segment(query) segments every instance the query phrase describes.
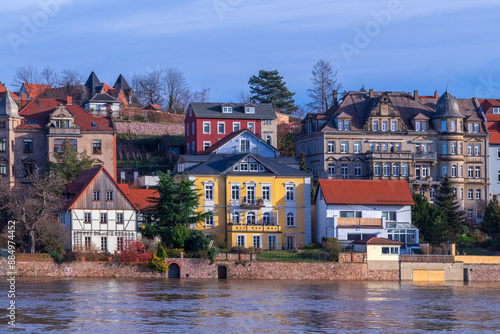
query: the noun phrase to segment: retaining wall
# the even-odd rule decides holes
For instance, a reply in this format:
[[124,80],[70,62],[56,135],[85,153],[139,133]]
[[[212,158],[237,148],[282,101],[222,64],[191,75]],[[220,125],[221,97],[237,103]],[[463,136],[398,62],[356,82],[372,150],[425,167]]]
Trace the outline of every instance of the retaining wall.
[[480,264],[475,264],[465,265],[464,263],[464,268],[468,269],[469,281],[484,282],[500,282],[500,265]]

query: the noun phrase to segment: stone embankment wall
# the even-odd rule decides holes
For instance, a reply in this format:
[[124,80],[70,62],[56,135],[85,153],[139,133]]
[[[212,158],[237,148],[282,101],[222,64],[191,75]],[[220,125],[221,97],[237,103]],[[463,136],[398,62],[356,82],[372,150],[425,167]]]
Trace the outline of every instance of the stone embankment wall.
[[468,269],[469,281],[484,282],[500,282],[500,265],[476,264],[475,264],[465,266],[463,267]]
[[157,123],[125,122],[115,122],[114,124],[116,128],[118,134],[148,135],[155,136],[165,136],[163,135],[179,136],[184,135],[184,124],[161,124]]

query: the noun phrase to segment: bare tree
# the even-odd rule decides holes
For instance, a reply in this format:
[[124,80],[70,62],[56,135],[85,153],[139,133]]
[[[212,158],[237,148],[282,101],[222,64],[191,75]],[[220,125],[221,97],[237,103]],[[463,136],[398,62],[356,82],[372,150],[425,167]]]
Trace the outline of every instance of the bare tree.
[[132,77],[131,81],[131,85],[136,97],[143,106],[146,106],[150,104],[164,104],[164,97],[163,74],[163,70],[154,70],[148,72],[144,74],[136,74]]
[[193,93],[191,97],[189,102],[208,102],[209,100],[209,98],[210,88],[202,88],[201,91],[197,91]]
[[251,94],[248,92],[246,92],[242,90],[235,95],[236,100],[240,103],[251,103]]
[[67,88],[67,95],[72,96],[82,91],[82,87],[84,79],[83,75],[76,70],[68,69],[64,69],[61,74],[59,82],[59,86]]
[[169,68],[165,70],[164,77],[164,86],[167,99],[167,111],[171,113],[183,113],[185,107],[189,102],[190,97],[191,99],[191,94],[185,78],[183,72],[182,72],[175,68]]
[[52,87],[57,87],[59,83],[59,76],[55,69],[49,66],[45,66],[47,67],[43,68],[39,75],[41,84],[48,85]]
[[314,88],[308,89],[308,94],[312,101],[306,105],[310,110],[316,110],[320,112],[324,112],[333,105],[333,91],[338,90],[343,87],[342,83],[337,80],[337,72],[332,70],[331,64],[328,61],[321,59],[313,67],[311,80]]
[[27,66],[18,67],[14,76],[12,80],[12,86],[21,88],[22,84],[25,83],[32,83],[36,84],[40,82],[40,76],[37,69],[31,65],[27,65]]

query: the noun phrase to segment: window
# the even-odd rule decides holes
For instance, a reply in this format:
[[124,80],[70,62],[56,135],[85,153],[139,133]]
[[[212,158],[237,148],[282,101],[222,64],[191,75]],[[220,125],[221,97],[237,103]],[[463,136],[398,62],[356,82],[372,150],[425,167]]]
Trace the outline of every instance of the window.
[[346,130],[350,130],[350,120],[345,120],[344,125],[345,125],[344,128]]
[[253,107],[245,107],[245,113],[255,113],[255,108]]
[[468,156],[473,156],[473,144],[468,144]]
[[383,121],[382,124],[382,131],[388,131],[388,123],[387,121]]
[[445,177],[448,173],[448,167],[447,165],[443,165],[442,168],[442,177]]
[[416,121],[415,124],[415,130],[418,131],[422,131],[421,123],[420,121]]
[[498,149],[497,150],[497,159],[500,159],[500,148]]
[[[328,141],[328,153],[335,153],[335,142],[333,141]],[[499,150],[499,159],[500,157],[500,148]]]
[[106,191],[106,201],[113,201],[113,191]]
[[347,178],[348,174],[348,165],[346,164],[342,164],[341,169],[342,176],[344,179]]
[[246,246],[245,237],[245,235],[237,235],[237,246],[244,247]]
[[121,236],[117,237],[117,251],[123,251],[123,243],[124,237],[119,237]]
[[210,134],[210,122],[203,122],[203,133],[206,134]]
[[255,184],[248,184],[247,187],[246,195],[246,199],[247,203],[254,204],[255,202],[256,197],[255,196]]
[[386,255],[393,254],[399,254],[399,247],[382,247],[382,254],[388,254]]
[[407,163],[403,163],[401,166],[401,172],[402,176],[408,176],[408,170],[409,172],[408,165]]
[[442,145],[442,154],[448,154],[448,144],[447,142],[443,142]]
[[447,130],[447,122],[446,120],[442,120],[441,123],[441,130],[442,132],[446,132]]
[[233,132],[236,132],[240,130],[240,122],[233,122]]
[[7,173],[7,163],[5,161],[1,161],[3,162],[0,162],[0,175],[4,175],[4,177]]
[[33,144],[32,139],[24,139],[24,153],[32,153],[33,151]]
[[380,163],[376,163],[374,166],[374,175],[377,176],[381,176],[381,165]]
[[263,185],[262,188],[262,200],[269,201],[270,199],[270,186],[268,185]]
[[500,114],[500,108],[493,108],[493,113],[496,114]]
[[474,149],[475,147],[475,156],[480,156],[481,149],[481,145],[479,144],[475,144]]
[[[335,175],[335,164],[333,163],[329,163],[328,168],[328,174],[331,175]],[[500,179],[500,170],[499,172],[499,181]]]
[[480,124],[478,123],[474,123],[474,131],[475,133],[479,133],[480,132],[479,128]]
[[89,236],[85,236],[84,239],[85,245],[84,243],[85,249],[89,250],[90,248],[91,250],[91,237]]
[[361,166],[360,164],[356,164],[354,167],[355,176],[361,176]]
[[253,122],[249,122],[247,126],[250,131],[255,134],[255,123]]
[[373,123],[373,131],[379,131],[379,122],[378,120],[374,120]]
[[392,211],[390,212],[389,213],[389,220],[392,221],[397,221],[397,213],[396,211]]
[[290,212],[287,215],[286,221],[286,225],[287,227],[294,226],[295,226],[295,223],[294,214]]
[[203,141],[203,151],[207,150],[209,147],[210,149],[211,143],[210,141]]
[[399,130],[397,128],[397,121],[393,120],[391,123],[391,131],[395,131]]
[[260,166],[256,163],[250,163],[249,165],[250,169],[248,170],[253,171],[258,171],[258,166]]
[[100,191],[94,191],[93,194],[93,201],[100,201]]
[[232,215],[232,220],[233,224],[235,224],[239,225],[241,223],[240,218],[240,213],[238,212],[234,212]]
[[344,121],[342,120],[338,120],[338,130],[344,130]]
[[272,124],[272,120],[270,119],[266,119],[265,121],[264,119],[264,124],[267,125],[271,125]]
[[354,153],[358,153],[357,154],[361,153],[361,141],[355,141],[354,144]]
[[467,209],[467,219],[473,219],[473,210],[469,209],[468,211]]
[[390,164],[388,163],[384,163],[384,176],[390,176]]
[[286,200],[289,201],[293,201],[294,199],[294,186],[292,185],[287,185],[286,188]]
[[398,163],[394,163],[393,166],[393,176],[399,176],[399,165]]
[[455,165],[453,165],[451,171],[452,171],[451,175],[452,173],[452,177],[457,177],[457,166]]
[[100,223],[102,224],[106,224],[107,222],[107,213],[100,213]]
[[241,139],[240,142],[240,153],[246,153],[250,152],[250,140],[248,139]]
[[85,212],[84,215],[84,223],[91,223],[91,212]]
[[435,192],[434,188],[430,188],[430,197],[431,199],[435,198]]
[[268,238],[268,249],[271,250],[276,250],[278,246],[277,243],[277,236],[275,235],[269,235]]
[[248,163],[241,163],[240,166],[240,171],[248,171]]
[[341,144],[341,153],[348,153],[348,142],[346,141],[342,141]]
[[192,135],[196,134],[195,133],[195,124],[193,120],[192,124],[191,129],[192,127]]
[[478,219],[482,219],[483,217],[483,211],[481,210],[476,210],[476,218]]
[[480,166],[476,166],[475,169],[475,177],[477,178],[481,178],[481,168]]
[[451,153],[452,155],[456,155],[457,153],[457,144],[456,142],[452,142],[451,145]]
[[186,136],[189,136],[190,132],[189,131],[189,123],[187,123],[186,125],[186,129],[185,133],[186,131]]
[[426,177],[429,176],[429,166],[422,166],[422,170],[421,168],[422,173],[422,177]]
[[108,249],[107,244],[107,237],[101,237],[101,251],[106,252],[107,252]]
[[205,226],[214,226],[214,219],[213,215],[206,217],[205,220]]
[[476,189],[476,199],[481,199],[481,189]]
[[261,242],[261,236],[259,235],[253,235],[252,238],[252,246],[255,248],[260,248],[262,247]]
[[223,122],[218,122],[218,134],[224,134],[225,132],[225,123]]
[[473,199],[473,189],[469,189],[468,192],[468,199],[471,200]]
[[468,132],[471,133],[473,132],[473,123],[468,123]]
[[231,188],[231,199],[234,200],[240,200],[240,185],[232,185]]
[[232,113],[232,107],[228,106],[224,106],[226,107],[223,107],[223,113]]
[[499,182],[500,184],[500,170],[498,170],[497,173],[497,182]]
[[124,214],[122,213],[117,213],[116,216],[116,223],[119,224],[123,224],[124,222]]
[[101,152],[101,140],[93,140],[92,143],[92,150],[94,154],[100,154]]
[[470,166],[468,168],[468,178],[473,178],[473,168],[474,167]]
[[272,137],[269,135],[267,135],[266,138],[266,143],[270,145],[272,145]]
[[460,195],[460,199],[463,199],[464,194],[464,190],[465,189],[461,188]]
[[384,143],[382,144],[383,150],[384,152],[388,152],[388,143]]
[[205,200],[213,200],[213,184],[206,184],[205,187]]
[[0,138],[0,152],[5,152],[6,150],[6,139],[4,138]]
[[452,120],[451,122],[450,120],[450,130],[451,132],[455,132],[456,130],[456,120]]
[[256,221],[256,216],[254,212],[247,212],[246,215],[246,224],[249,225],[255,225]]
[[425,196],[425,188],[422,187],[418,190],[420,190],[420,194],[423,196]]

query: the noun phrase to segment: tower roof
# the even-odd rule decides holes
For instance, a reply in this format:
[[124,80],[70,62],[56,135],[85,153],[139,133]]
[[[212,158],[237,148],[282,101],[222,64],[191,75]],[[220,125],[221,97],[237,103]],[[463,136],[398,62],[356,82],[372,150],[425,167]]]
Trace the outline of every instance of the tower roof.
[[447,90],[438,100],[436,106],[436,113],[431,117],[435,118],[439,118],[458,117],[462,118],[465,116],[460,113],[458,103],[455,97],[451,95]]
[[113,88],[120,88],[125,91],[130,89],[130,87],[125,79],[121,73],[113,86]]
[[0,116],[19,117],[18,112],[19,112],[19,108],[12,97],[9,91],[7,90],[3,97],[0,101]]

